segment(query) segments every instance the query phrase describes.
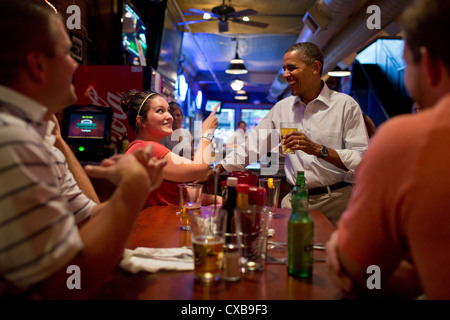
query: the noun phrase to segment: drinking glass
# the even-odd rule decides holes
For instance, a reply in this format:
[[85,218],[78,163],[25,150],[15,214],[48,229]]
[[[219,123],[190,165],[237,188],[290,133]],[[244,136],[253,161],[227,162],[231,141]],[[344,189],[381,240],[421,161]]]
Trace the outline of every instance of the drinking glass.
[[276,215],[276,211],[278,206],[280,190],[281,182],[282,181],[278,178],[260,178],[259,181],[259,187],[264,188],[266,191],[265,207],[266,207],[270,216],[272,217]]
[[234,212],[236,227],[237,240],[241,255],[241,268],[244,273],[263,270],[265,265],[267,250],[268,226],[268,213],[267,208],[261,206],[249,205],[248,208],[235,208]]
[[181,226],[180,226],[182,230],[190,230],[190,217],[195,214],[200,212],[202,200],[202,195],[203,185],[201,184],[186,183],[186,184],[178,184],[179,190],[180,219]]
[[195,214],[191,214],[191,242],[193,247],[194,263],[194,275],[196,280],[205,283],[211,283],[221,280],[223,276],[223,249],[225,240],[226,222],[227,212],[218,208],[210,207],[202,207],[200,213]]
[[[289,132],[298,131],[298,125],[297,123],[289,122],[281,122],[280,125],[280,133],[281,137],[289,133]],[[284,144],[285,139],[281,138],[282,144],[282,152],[285,154],[294,154],[295,152],[289,148],[286,148]]]

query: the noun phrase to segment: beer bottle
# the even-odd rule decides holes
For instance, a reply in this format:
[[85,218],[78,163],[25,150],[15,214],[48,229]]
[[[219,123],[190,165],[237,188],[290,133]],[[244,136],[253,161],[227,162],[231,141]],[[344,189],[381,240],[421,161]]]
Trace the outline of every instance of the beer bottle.
[[288,273],[292,276],[302,278],[310,277],[312,275],[313,261],[313,246],[314,224],[308,208],[308,191],[306,187],[304,175],[304,171],[298,171],[297,176],[296,185],[293,189],[292,194],[292,203],[291,216],[288,223]]

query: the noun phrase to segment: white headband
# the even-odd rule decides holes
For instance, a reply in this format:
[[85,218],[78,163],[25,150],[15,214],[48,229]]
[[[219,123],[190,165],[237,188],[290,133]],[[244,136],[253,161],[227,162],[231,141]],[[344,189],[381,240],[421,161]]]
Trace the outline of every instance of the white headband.
[[137,128],[137,117],[138,117],[142,107],[145,103],[149,97],[157,93],[152,92],[151,93],[147,95],[147,96],[143,101],[140,106],[137,113],[136,120],[136,130]]

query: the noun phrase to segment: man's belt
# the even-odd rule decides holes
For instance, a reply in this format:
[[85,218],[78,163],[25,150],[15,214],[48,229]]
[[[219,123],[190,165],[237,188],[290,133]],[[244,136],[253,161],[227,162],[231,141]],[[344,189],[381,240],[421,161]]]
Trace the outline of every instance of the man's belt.
[[347,186],[351,184],[343,181],[338,183],[337,183],[328,187],[319,187],[310,189],[308,189],[309,193],[309,195],[318,195],[328,193],[328,188],[330,189],[330,192]]

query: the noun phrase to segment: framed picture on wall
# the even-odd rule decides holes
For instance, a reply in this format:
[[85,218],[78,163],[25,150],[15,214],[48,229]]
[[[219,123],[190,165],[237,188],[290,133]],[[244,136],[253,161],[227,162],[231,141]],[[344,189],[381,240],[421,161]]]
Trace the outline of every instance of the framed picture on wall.
[[74,59],[78,61],[76,62],[82,63],[83,61],[83,40],[80,38],[72,34],[71,37],[72,43],[71,54]]

